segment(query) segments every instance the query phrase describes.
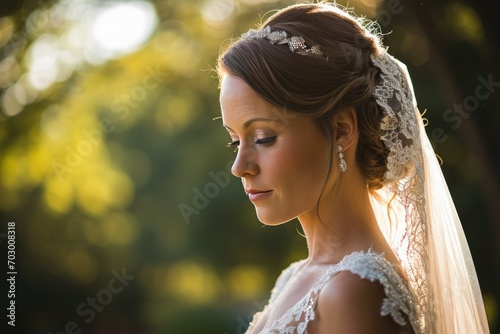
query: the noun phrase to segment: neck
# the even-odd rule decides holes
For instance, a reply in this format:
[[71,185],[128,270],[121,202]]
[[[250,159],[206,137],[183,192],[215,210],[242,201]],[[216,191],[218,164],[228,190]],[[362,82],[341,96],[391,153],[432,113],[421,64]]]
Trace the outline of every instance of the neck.
[[367,250],[372,247],[376,250],[383,247],[381,243],[386,242],[379,228],[370,202],[368,189],[363,182],[352,182],[353,180],[344,180],[350,187],[344,187],[340,190],[324,193],[318,206],[298,217],[305,234],[309,253],[307,262],[320,264],[325,263],[337,263],[346,255],[354,251]]

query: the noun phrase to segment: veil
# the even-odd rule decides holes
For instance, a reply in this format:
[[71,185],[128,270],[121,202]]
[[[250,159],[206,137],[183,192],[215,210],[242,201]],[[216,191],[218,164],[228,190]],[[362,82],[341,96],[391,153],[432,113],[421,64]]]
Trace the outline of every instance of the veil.
[[436,156],[426,133],[421,115],[418,110],[411,80],[405,65],[384,51],[381,55],[372,56],[372,63],[381,70],[380,79],[374,93],[375,100],[385,113],[381,123],[382,139],[389,151],[387,172],[385,176],[387,183],[371,200],[380,228],[399,258],[405,270],[417,313],[417,330],[421,333],[451,333],[478,334],[489,333],[482,297],[472,257],[453,201]]

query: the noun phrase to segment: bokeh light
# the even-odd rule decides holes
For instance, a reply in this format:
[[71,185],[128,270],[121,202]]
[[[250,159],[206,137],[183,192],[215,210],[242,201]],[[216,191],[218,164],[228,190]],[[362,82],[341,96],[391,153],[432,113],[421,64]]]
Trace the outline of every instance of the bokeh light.
[[[241,183],[227,170],[235,154],[223,147],[229,138],[217,118],[220,114],[215,60],[223,45],[264,20],[278,8],[297,3],[290,0],[188,0],[184,1],[136,0],[53,0],[24,3],[18,11],[0,18],[0,208],[1,222],[16,221],[21,293],[17,301],[26,316],[19,324],[21,333],[61,332],[69,321],[76,321],[84,333],[113,333],[122,332],[142,334],[171,333],[234,333],[248,325],[248,317],[263,306],[278,275],[286,265],[307,255],[306,241],[296,232],[296,221],[276,228],[262,228],[241,189]],[[428,108],[429,131],[440,127],[449,138],[443,143],[435,143],[466,230],[485,291],[485,302],[491,324],[498,323],[498,301],[494,260],[486,246],[493,249],[495,234],[491,222],[497,219],[485,198],[492,198],[492,177],[485,173],[486,158],[495,155],[486,149],[495,142],[478,136],[492,133],[496,91],[456,130],[443,120],[443,112],[474,91],[479,75],[499,80],[486,56],[492,46],[484,18],[471,3],[361,0],[338,2],[371,19],[384,12],[383,36],[393,54],[408,64],[421,109]],[[133,278],[89,324],[75,312],[76,306],[109,287],[112,272],[124,270]],[[199,199],[207,184],[218,184],[217,196]],[[182,204],[197,208],[188,222],[178,208]],[[212,178],[221,173],[228,176],[227,184]]]
[[92,44],[89,48],[97,48],[96,53],[101,53],[107,56],[114,57],[118,57],[134,51],[143,44],[152,34],[156,26],[158,21],[155,9],[151,3],[146,1],[129,1],[131,2],[113,3],[98,9],[92,28]]

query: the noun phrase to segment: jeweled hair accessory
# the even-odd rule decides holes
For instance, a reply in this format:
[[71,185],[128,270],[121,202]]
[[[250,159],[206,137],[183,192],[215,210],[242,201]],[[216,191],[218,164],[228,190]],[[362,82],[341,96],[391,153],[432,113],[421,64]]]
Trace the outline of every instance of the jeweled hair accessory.
[[323,54],[321,50],[319,45],[314,45],[310,48],[307,46],[303,37],[297,36],[287,37],[287,33],[284,31],[271,31],[271,27],[267,26],[260,30],[250,29],[247,33],[242,34],[241,39],[264,39],[268,40],[271,44],[280,45],[287,44],[289,48],[292,52],[307,56],[316,56],[323,57]]

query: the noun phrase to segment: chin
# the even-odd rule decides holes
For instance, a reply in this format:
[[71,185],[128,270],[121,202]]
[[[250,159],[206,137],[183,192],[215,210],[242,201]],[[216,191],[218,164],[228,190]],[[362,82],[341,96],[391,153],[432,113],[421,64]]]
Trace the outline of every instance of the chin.
[[276,215],[275,213],[269,212],[263,212],[257,209],[256,211],[257,215],[257,217],[261,223],[267,226],[276,226],[287,223],[288,222],[292,220],[297,217],[287,217]]

